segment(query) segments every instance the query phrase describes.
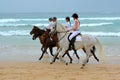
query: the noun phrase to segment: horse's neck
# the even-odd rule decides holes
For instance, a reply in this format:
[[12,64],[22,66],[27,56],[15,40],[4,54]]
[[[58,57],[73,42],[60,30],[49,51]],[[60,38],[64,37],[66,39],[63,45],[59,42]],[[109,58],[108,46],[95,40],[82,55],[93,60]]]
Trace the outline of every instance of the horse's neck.
[[48,32],[44,32],[40,37],[39,35],[39,39],[42,44],[44,44],[44,43],[46,39],[50,38],[50,36]]
[[57,31],[62,32],[66,31],[66,27],[59,23],[57,25]]
[[40,30],[36,32],[36,34],[38,37],[44,34],[45,31],[44,30]]
[[46,31],[43,30],[38,31],[42,34]]
[[58,40],[59,40],[65,36],[67,34],[65,33],[59,33],[57,34]]
[[58,24],[57,29],[58,33],[57,36],[59,40],[66,35],[67,32],[66,31],[65,25],[64,27],[62,24],[58,23],[57,26]]
[[43,44],[44,43],[44,39],[43,36],[39,36],[40,43]]

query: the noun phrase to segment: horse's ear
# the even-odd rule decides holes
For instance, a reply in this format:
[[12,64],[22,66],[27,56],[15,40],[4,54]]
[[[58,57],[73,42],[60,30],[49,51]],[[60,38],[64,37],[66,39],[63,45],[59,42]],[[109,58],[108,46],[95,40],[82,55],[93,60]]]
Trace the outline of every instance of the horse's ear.
[[34,28],[38,27],[34,25]]

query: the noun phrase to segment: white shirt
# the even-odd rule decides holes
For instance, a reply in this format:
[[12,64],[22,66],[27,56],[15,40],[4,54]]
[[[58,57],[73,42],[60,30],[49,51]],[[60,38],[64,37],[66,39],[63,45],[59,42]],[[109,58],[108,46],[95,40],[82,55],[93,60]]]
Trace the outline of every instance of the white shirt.
[[47,27],[49,29],[51,29],[53,26],[54,24],[52,20]]
[[71,26],[70,22],[67,22],[66,25],[67,30],[68,30],[72,27]]

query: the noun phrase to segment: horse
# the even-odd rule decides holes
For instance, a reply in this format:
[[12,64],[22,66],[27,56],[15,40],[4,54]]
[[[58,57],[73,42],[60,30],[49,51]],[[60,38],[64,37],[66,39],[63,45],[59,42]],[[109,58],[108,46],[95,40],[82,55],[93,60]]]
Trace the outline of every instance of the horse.
[[[102,54],[102,45],[98,39],[96,39],[98,38],[90,35],[81,34],[83,35],[79,35],[81,36],[81,40],[79,41],[75,41],[74,46],[75,44],[75,50],[83,49],[83,50],[86,55],[86,57],[83,61],[81,68],[85,68],[84,67],[88,62],[90,57],[93,56],[94,56],[94,57],[99,63],[99,60],[96,56],[95,54],[96,48],[97,47],[99,51],[99,54]],[[70,33],[70,32],[67,31],[65,27],[65,25],[64,27],[61,23],[57,22],[56,22],[54,26],[53,24],[53,26],[50,33],[53,34],[57,33],[57,36],[60,41],[59,42],[59,47],[60,47],[55,54],[55,56],[53,58],[52,62],[49,64],[53,64],[57,56],[59,57],[62,62],[63,62],[67,65],[68,64],[62,57],[63,53],[67,52],[65,51],[68,50],[69,46],[69,42],[68,37]]]
[[[34,34],[32,39],[34,40],[38,37],[40,41],[40,42],[42,45],[41,51],[42,50],[43,51],[41,57],[38,59],[41,60],[42,59],[45,52],[47,52],[48,47],[49,48],[51,55],[54,56],[53,53],[53,49],[52,51],[53,47],[57,47],[58,50],[59,46],[58,41],[57,34],[55,34],[51,37],[49,33],[50,31],[48,28],[46,31],[41,29],[36,26],[34,26],[30,33],[31,35]],[[66,51],[64,55],[62,57],[66,56],[65,55],[66,53],[69,58],[70,60],[70,63],[72,63],[72,59],[73,60],[68,53],[68,51]],[[52,37],[53,41],[51,39]]]

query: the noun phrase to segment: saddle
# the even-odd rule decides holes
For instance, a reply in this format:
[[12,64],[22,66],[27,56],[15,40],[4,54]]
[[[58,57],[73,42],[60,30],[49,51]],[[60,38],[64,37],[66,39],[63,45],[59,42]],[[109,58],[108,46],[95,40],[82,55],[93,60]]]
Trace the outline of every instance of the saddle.
[[80,35],[81,36],[83,34],[79,33],[70,40],[69,37],[70,37],[72,33],[71,32],[68,36],[69,43],[72,39],[73,40],[75,41],[77,36]]

